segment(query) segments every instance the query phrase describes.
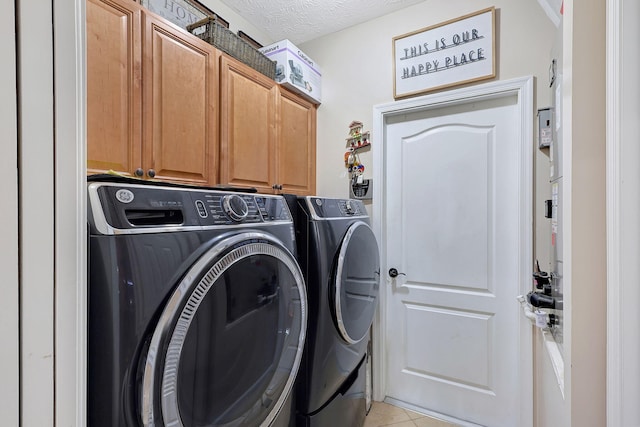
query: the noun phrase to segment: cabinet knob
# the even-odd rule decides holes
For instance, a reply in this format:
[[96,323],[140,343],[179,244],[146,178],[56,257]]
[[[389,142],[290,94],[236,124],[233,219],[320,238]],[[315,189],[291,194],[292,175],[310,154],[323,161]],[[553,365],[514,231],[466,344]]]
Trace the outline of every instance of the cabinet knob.
[[147,173],[147,174],[150,178],[154,178],[156,175],[156,173],[154,169],[149,169]]
[[273,186],[272,184],[272,189],[277,190],[282,190],[283,186],[278,184],[274,184]]
[[142,177],[144,174],[144,172],[142,168],[137,168],[134,173],[137,177]]

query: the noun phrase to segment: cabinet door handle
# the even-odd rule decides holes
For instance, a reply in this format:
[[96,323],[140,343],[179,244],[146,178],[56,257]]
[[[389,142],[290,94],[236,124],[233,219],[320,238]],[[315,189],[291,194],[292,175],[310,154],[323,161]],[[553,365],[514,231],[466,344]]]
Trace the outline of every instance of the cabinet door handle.
[[134,173],[137,177],[142,177],[144,174],[144,172],[142,168],[137,168]]
[[156,175],[156,173],[154,169],[149,169],[147,173],[147,174],[150,178],[154,178]]
[[273,186],[272,184],[272,189],[277,190],[282,190],[283,186],[278,184],[274,184]]

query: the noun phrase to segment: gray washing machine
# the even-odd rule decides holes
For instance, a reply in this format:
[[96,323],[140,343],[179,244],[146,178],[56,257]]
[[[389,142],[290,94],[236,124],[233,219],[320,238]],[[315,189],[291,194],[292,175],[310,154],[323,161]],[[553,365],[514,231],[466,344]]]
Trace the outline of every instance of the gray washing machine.
[[356,427],[362,425],[366,414],[367,386],[366,363],[370,330],[377,307],[380,282],[380,264],[378,244],[370,225],[364,204],[358,200],[311,197],[297,198],[295,213],[299,261],[306,281],[309,306],[309,320],[305,348],[296,386],[296,426],[301,427]]
[[287,426],[292,418],[291,392],[301,359],[306,329],[307,307],[304,280],[295,256],[294,230],[290,212],[282,197],[178,187],[105,182],[88,184],[89,266],[88,291],[88,383],[87,422],[89,427],[138,426]]

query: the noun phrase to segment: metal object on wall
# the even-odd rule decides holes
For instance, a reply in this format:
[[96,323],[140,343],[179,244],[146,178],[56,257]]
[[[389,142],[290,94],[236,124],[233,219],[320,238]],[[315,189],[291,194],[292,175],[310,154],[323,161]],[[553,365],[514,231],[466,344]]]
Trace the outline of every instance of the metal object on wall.
[[368,200],[372,199],[373,195],[373,179],[359,179],[361,176],[360,177],[350,180],[349,193],[350,198],[358,199],[363,200]]
[[[553,77],[550,82],[552,92],[553,106],[550,110],[551,137],[549,154],[550,158],[551,212],[551,235],[550,294],[559,304],[557,308],[550,311],[552,321],[550,326],[552,334],[561,351],[563,350],[563,312],[562,308],[563,292],[563,224],[562,218],[563,182],[562,153],[562,122],[561,118],[562,104],[562,63],[554,59],[551,64],[554,69]],[[562,52],[554,52],[560,58]]]
[[548,107],[546,108],[538,109],[538,147],[541,149],[550,147],[553,135],[552,126],[552,109]]
[[349,194],[350,198],[365,200],[366,199],[372,199],[373,193],[373,184],[372,179],[365,179],[364,176],[365,167],[360,160],[358,152],[363,149],[369,149],[371,145],[370,138],[370,132],[362,130],[363,126],[361,121],[352,121],[349,127],[350,130],[349,135],[346,139],[347,149],[344,156],[345,166],[348,170],[349,176]]

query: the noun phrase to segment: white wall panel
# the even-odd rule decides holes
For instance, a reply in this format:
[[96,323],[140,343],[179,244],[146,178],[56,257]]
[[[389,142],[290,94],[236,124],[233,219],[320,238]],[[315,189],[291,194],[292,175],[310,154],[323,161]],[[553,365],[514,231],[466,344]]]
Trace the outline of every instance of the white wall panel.
[[18,151],[16,77],[15,22],[14,3],[10,2],[0,15],[0,89],[3,95],[0,99],[0,127],[3,131],[3,140],[0,146],[0,179],[3,196],[2,207],[0,211],[0,269],[2,273],[2,286],[0,286],[0,339],[3,344],[0,353],[0,399],[3,403],[0,407],[0,419],[4,425],[18,425],[19,379],[19,318],[18,231]]
[[18,2],[19,57],[20,127],[20,210],[21,338],[21,425],[25,427],[48,426],[54,425],[54,213],[54,118],[52,2],[31,1]]
[[640,89],[637,76],[640,71],[640,55],[635,41],[640,38],[640,29],[637,24],[640,17],[640,3],[634,0],[608,0],[607,5],[607,208],[607,280],[608,284],[607,303],[608,310],[607,319],[607,426],[640,426],[640,407],[637,403],[640,399],[640,339],[637,332],[640,321],[640,312],[637,308],[637,303],[640,299],[640,288],[638,284],[640,277],[640,222],[640,169],[638,165],[640,157],[640,146],[637,141],[640,130],[640,95]]

